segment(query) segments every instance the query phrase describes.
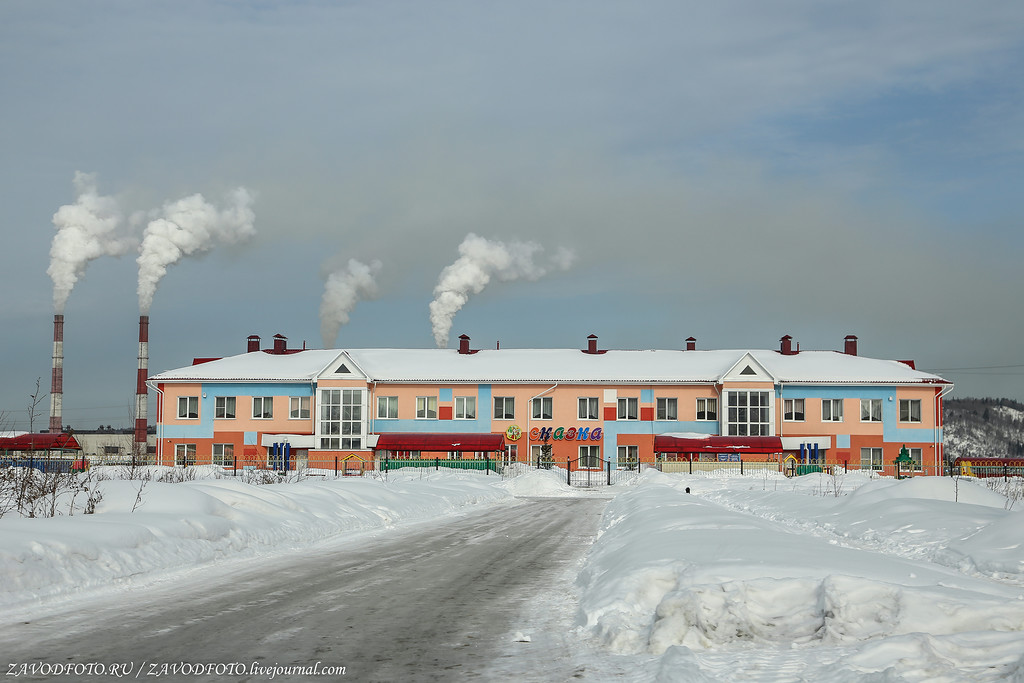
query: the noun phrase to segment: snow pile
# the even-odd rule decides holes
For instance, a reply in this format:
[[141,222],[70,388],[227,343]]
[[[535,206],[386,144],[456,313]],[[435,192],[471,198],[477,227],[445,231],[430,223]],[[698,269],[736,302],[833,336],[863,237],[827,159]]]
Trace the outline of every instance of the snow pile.
[[[1024,587],[1024,538],[1019,530],[1024,526],[1024,511],[1007,511],[1009,501],[977,479],[963,478],[921,477],[900,481],[889,479],[866,480],[863,474],[831,476],[815,474],[797,478],[790,490],[776,490],[770,485],[763,490],[708,491],[707,497],[731,508],[822,535],[838,537],[844,543],[953,567],[964,572],[1011,580]],[[850,494],[837,497],[829,492],[836,489]],[[819,496],[797,495],[817,492],[826,492]]]
[[107,586],[132,577],[207,564],[236,557],[254,556],[293,549],[342,534],[454,514],[466,506],[507,502],[513,499],[481,474],[432,472],[392,473],[387,479],[347,478],[258,486],[231,478],[166,483],[112,480],[98,482],[103,494],[95,514],[39,518],[20,518],[8,515],[0,521],[0,606],[8,607],[53,596]]
[[581,495],[581,490],[570,487],[566,482],[565,470],[559,469],[540,469],[520,466],[521,471],[517,472],[515,476],[503,482],[502,486],[512,495],[518,497],[572,497]]
[[[783,658],[812,647],[800,657],[804,664],[822,662],[821,674],[832,680],[856,680],[867,672],[900,674],[913,671],[919,680],[963,680],[947,677],[952,666],[962,673],[973,668],[1007,676],[1024,675],[1024,588],[964,575],[951,568],[841,545],[835,538],[797,533],[767,516],[785,517],[767,503],[761,516],[736,512],[682,489],[697,484],[697,478],[656,475],[612,501],[606,510],[602,531],[578,579],[581,587],[580,623],[601,645],[618,654],[661,654],[659,677],[668,680],[701,680],[702,669],[712,681],[715,661],[737,648]],[[791,511],[795,519],[815,518],[828,503],[833,508],[832,523],[855,534],[868,508],[859,508],[857,497],[869,501],[889,488],[889,499],[910,509],[924,500],[933,517],[914,518],[934,538],[965,509],[968,518],[981,509],[1020,522],[1019,514],[973,504],[944,510],[933,499],[919,498],[930,483],[897,482],[845,499],[761,491],[766,501],[790,498],[806,505]],[[749,490],[722,489],[715,497],[744,499]],[[678,665],[685,665],[687,677],[677,679]],[[898,490],[905,487],[910,497],[900,497]]]

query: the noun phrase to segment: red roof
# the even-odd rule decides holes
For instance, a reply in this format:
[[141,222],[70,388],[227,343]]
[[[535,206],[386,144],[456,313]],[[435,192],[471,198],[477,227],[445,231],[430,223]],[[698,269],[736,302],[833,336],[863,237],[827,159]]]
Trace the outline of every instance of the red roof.
[[450,451],[463,452],[495,452],[505,450],[504,434],[498,433],[387,433],[380,434],[374,450],[444,452]]
[[73,435],[66,433],[30,433],[11,437],[0,437],[0,450],[14,450],[18,451],[41,450],[81,450],[81,447]]
[[733,453],[766,454],[779,453],[783,451],[781,438],[761,436],[752,437],[730,436],[710,436],[706,438],[694,438],[660,435],[655,436],[654,449],[655,453]]

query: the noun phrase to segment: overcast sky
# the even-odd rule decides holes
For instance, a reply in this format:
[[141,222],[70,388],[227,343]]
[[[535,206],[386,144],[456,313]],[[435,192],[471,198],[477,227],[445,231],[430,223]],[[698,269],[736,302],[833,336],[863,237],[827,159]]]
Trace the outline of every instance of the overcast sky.
[[[189,364],[193,357],[242,353],[247,335],[287,335],[290,345],[322,346],[320,307],[326,277],[352,260],[375,265],[376,293],[364,292],[337,336],[336,347],[435,347],[429,308],[437,283],[468,234],[507,244],[536,242],[536,260],[573,250],[572,266],[548,269],[538,278],[493,279],[453,316],[450,346],[464,332],[476,347],[583,347],[592,332],[604,348],[682,348],[691,334],[700,348],[775,348],[786,333],[805,349],[841,349],[845,334],[858,335],[861,355],[913,360],[957,383],[955,395],[1024,397],[1023,317],[1024,5],[1018,0],[968,3],[957,0],[822,2],[536,2],[92,1],[4,0],[0,6],[0,193],[3,362],[0,405],[9,426],[27,428],[27,407],[38,376],[49,391],[54,285],[47,273],[58,208],[76,202],[75,172],[94,174],[97,193],[115,200],[136,240],[163,205],[197,194],[221,210],[237,187],[251,192],[254,238],[210,246],[169,266],[152,299],[150,368],[153,373]],[[92,260],[68,297],[65,312],[65,422],[81,428],[128,423],[135,382],[138,313],[136,252]]]

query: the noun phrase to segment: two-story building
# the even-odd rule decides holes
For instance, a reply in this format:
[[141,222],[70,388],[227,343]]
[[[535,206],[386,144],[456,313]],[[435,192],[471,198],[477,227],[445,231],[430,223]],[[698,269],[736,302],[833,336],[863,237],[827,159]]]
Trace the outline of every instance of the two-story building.
[[486,457],[535,462],[547,445],[556,462],[572,461],[575,468],[696,458],[795,459],[801,463],[841,463],[877,470],[889,467],[905,446],[918,466],[930,471],[942,464],[941,401],[952,385],[939,376],[917,370],[912,362],[868,358],[857,355],[857,337],[847,336],[843,351],[800,351],[786,335],[777,350],[697,350],[693,337],[677,350],[604,350],[592,334],[585,349],[472,349],[463,335],[458,349],[288,349],[285,338],[277,334],[273,348],[264,350],[253,334],[246,353],[218,359],[197,358],[194,365],[153,375],[148,382],[158,395],[157,460],[164,464],[216,464],[263,467],[288,463],[328,469],[344,462],[371,463],[382,457]]

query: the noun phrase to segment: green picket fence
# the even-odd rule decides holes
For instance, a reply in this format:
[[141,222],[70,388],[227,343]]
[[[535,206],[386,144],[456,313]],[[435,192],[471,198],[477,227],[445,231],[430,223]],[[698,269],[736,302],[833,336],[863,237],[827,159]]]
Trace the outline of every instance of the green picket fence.
[[489,459],[481,460],[461,460],[437,458],[433,459],[385,459],[380,462],[380,470],[385,471],[395,470],[408,467],[421,468],[431,468],[438,469],[442,468],[466,470],[482,470],[488,472],[492,471],[497,472],[498,461]]

